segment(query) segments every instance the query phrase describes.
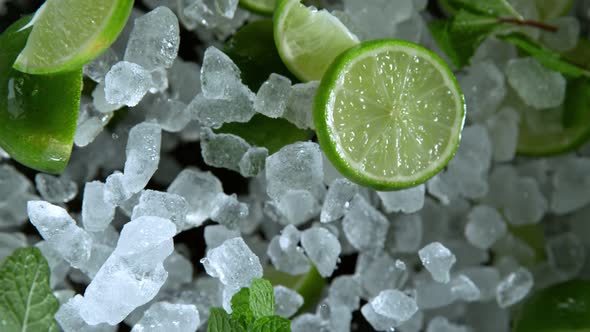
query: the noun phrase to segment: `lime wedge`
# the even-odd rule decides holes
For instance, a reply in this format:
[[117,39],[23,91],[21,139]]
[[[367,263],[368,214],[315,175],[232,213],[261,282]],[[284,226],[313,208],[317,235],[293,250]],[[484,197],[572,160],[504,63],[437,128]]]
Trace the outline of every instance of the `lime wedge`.
[[33,28],[25,47],[18,57],[14,65],[17,70],[31,74],[46,74],[76,70],[99,55],[111,45],[122,30],[131,12],[134,0],[48,0],[35,18]]
[[274,24],[274,37],[276,46],[283,61],[290,71],[302,81],[320,80],[328,67],[337,56],[346,50],[359,43],[358,38],[353,34],[334,16],[325,10],[320,10],[302,5],[299,0],[281,0],[278,4],[273,18]]
[[335,60],[320,83],[314,104],[314,118],[318,139],[328,158],[339,171],[353,181],[377,190],[391,190],[400,189],[423,183],[443,168],[452,157],[458,145],[465,118],[464,97],[454,76],[445,62],[432,52],[416,44],[395,40],[377,40],[364,43],[347,51]]
[[240,0],[239,3],[242,7],[255,13],[263,15],[272,15],[276,6],[277,0]]
[[72,147],[79,107],[79,103],[82,86],[82,70],[52,75],[30,75],[15,70],[11,67],[19,53],[24,47],[31,29],[19,30],[29,22],[30,16],[18,21],[0,36],[0,44],[2,48],[0,60],[0,145],[12,158],[26,166],[42,171],[52,173],[59,173],[64,169],[69,159]]
[[552,286],[542,290],[536,291],[532,296],[527,299],[516,318],[514,327],[512,331],[517,332],[590,332],[590,281],[574,280]]
[[565,15],[569,12],[573,5],[573,0],[535,0],[535,3],[539,12],[539,16],[541,20],[545,21]]

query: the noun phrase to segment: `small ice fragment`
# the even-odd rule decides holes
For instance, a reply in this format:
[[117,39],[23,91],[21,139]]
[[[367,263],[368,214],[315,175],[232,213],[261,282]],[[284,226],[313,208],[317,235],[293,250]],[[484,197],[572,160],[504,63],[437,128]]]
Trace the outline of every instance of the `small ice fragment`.
[[150,190],[146,190],[141,193],[138,204],[134,208],[131,217],[132,220],[143,216],[154,216],[167,219],[173,222],[176,226],[178,232],[182,231],[188,228],[186,224],[186,216],[188,213],[188,206],[186,200],[182,197],[175,194]]
[[316,314],[305,313],[297,316],[293,320],[291,326],[292,332],[303,332],[316,331],[320,331],[325,327],[326,323],[320,316]]
[[25,235],[22,233],[6,233],[0,232],[0,266],[4,262],[5,258],[11,255],[14,250],[18,248],[27,246],[27,241]]
[[433,242],[418,251],[420,259],[425,268],[429,271],[435,281],[442,283],[448,283],[450,280],[450,270],[456,261],[455,255],[448,249],[439,242]]
[[65,332],[113,332],[117,330],[117,326],[112,326],[108,324],[89,325],[84,321],[80,315],[79,309],[82,299],[82,295],[76,295],[60,306],[54,317],[63,330]]
[[263,147],[250,147],[242,157],[238,164],[239,171],[242,176],[247,177],[254,177],[264,170],[266,159],[268,156],[268,149]]
[[227,240],[241,236],[239,230],[231,230],[222,225],[210,225],[205,227],[204,232],[204,237],[207,248],[209,250],[217,247]]
[[215,134],[210,128],[203,128],[200,141],[201,151],[205,163],[211,166],[225,168],[236,171],[240,171],[240,162],[246,152],[250,149],[250,145],[245,140],[238,136],[231,134]]
[[351,203],[348,211],[346,211],[342,224],[343,230],[346,237],[352,246],[359,250],[379,249],[383,247],[389,225],[388,220],[377,210],[368,203],[360,194],[356,194]]
[[447,318],[440,316],[435,316],[429,323],[426,332],[469,332],[472,330],[465,326],[459,325],[449,322]]
[[[119,105],[136,106],[148,91],[152,83],[151,73],[142,67],[134,63],[122,61],[114,65],[106,75],[104,91],[105,95],[105,99],[108,104]],[[101,107],[95,102],[95,106],[101,111]],[[119,108],[114,105],[113,108]],[[113,110],[109,108],[111,112]]]
[[287,225],[281,232],[279,239],[279,245],[282,250],[287,250],[295,248],[298,244],[301,238],[301,233],[295,226],[291,225]]
[[454,298],[470,302],[480,300],[481,294],[480,290],[470,278],[463,274],[460,274],[452,278],[451,283],[451,292]]
[[548,24],[558,28],[557,32],[543,31],[541,34],[543,44],[552,49],[559,52],[565,52],[575,48],[579,41],[580,29],[580,23],[576,17],[572,16],[562,16],[545,21]]
[[221,183],[214,175],[209,172],[203,172],[190,168],[182,171],[170,185],[167,192],[179,195],[185,198],[189,208],[186,220],[189,225],[193,227],[199,226],[208,218],[215,208],[215,198],[217,194],[223,192]]
[[48,263],[51,272],[50,277],[50,285],[52,289],[55,289],[65,285],[65,280],[66,276],[70,270],[70,264],[63,259],[61,254],[57,251],[46,241],[43,240],[36,243],[35,246],[40,249],[43,255],[46,259]]
[[565,95],[566,80],[561,73],[553,71],[545,67],[534,58],[529,57],[523,58],[516,58],[509,61],[506,70],[508,81],[521,98],[526,104],[539,110],[551,108],[559,106],[563,103]]
[[329,277],[336,268],[338,262],[338,258],[341,252],[341,246],[336,236],[335,236],[329,231],[321,227],[313,227],[302,232],[301,240],[302,246],[307,255],[314,264],[320,274],[324,277]]
[[210,215],[211,220],[219,223],[230,229],[237,229],[240,221],[246,218],[249,212],[248,205],[237,200],[237,196],[235,194],[227,195],[223,193],[218,193],[214,199],[213,204],[215,206]]
[[93,142],[99,134],[103,131],[104,127],[108,124],[114,113],[105,113],[99,112],[92,102],[86,101],[86,97],[81,100],[80,110],[78,116],[76,131],[74,137],[74,144],[79,147],[84,147]]
[[174,62],[168,73],[168,77],[170,82],[169,90],[171,98],[186,104],[190,103],[200,90],[201,86],[200,77],[200,66],[194,62],[184,61],[178,57]]
[[286,224],[300,225],[317,216],[320,211],[320,206],[315,197],[307,190],[289,190],[281,196],[278,202],[272,202],[280,213],[282,217],[279,219],[279,223]]
[[566,214],[577,210],[590,203],[590,176],[588,176],[588,169],[590,169],[590,158],[568,158],[561,164],[553,176],[553,184],[554,190],[551,196],[551,211],[559,215]]
[[86,183],[84,190],[82,205],[82,219],[84,228],[91,232],[98,232],[103,230],[110,224],[114,217],[115,213],[115,205],[105,199],[104,194],[105,188],[105,184],[98,181],[94,181]]
[[99,112],[108,114],[123,107],[125,105],[121,103],[116,103],[112,104],[107,101],[106,98],[105,86],[105,82],[103,81],[96,86],[92,93],[92,103],[95,109]]
[[382,192],[377,192],[377,193],[381,200],[387,213],[398,212],[402,212],[407,214],[419,211],[424,206],[425,185],[422,184],[411,188],[396,191]]
[[238,237],[227,240],[219,246],[210,250],[205,257],[200,261],[204,266],[207,273],[211,276],[219,279],[221,283],[231,288],[235,288],[248,287],[254,278],[261,278],[263,274],[262,267],[258,258],[245,243],[242,238]]
[[489,301],[495,298],[495,292],[497,284],[500,282],[500,274],[498,270],[493,267],[479,266],[473,266],[461,270],[460,273],[468,278],[473,282],[480,292],[480,296],[479,300],[483,302]]
[[267,184],[267,192],[270,197],[276,200],[280,200],[281,196],[290,190],[307,190],[319,198],[323,188],[322,159],[320,149],[318,144],[310,142],[298,142],[284,147],[280,150],[267,158],[265,167]]
[[361,286],[358,281],[354,276],[349,276],[345,275],[336,277],[332,282],[329,289],[328,302],[332,305],[339,305],[344,306],[351,311],[357,310],[360,304]]
[[258,92],[254,101],[254,108],[257,112],[272,118],[277,118],[283,115],[287,106],[287,102],[291,91],[291,81],[287,78],[277,74],[273,73],[269,76],[268,80],[263,83]]
[[78,189],[76,183],[63,176],[58,177],[42,173],[38,173],[35,177],[35,181],[37,189],[43,199],[52,203],[66,203],[74,199],[78,192]]
[[445,284],[430,280],[425,281],[423,280],[415,280],[416,294],[416,298],[418,307],[423,310],[434,309],[444,307],[454,302],[455,300],[451,291],[451,284],[449,283]]
[[191,119],[191,115],[188,111],[186,104],[175,99],[167,98],[159,95],[148,109],[146,115],[146,121],[154,121],[166,131],[171,132],[179,132],[187,126]]
[[280,236],[276,235],[270,242],[267,250],[267,254],[275,268],[280,271],[293,275],[299,275],[307,272],[310,268],[309,260],[304,253],[302,248],[296,245],[289,247],[285,249],[281,248],[280,240]]
[[501,162],[513,160],[515,156],[518,139],[518,129],[519,115],[513,108],[504,108],[493,115],[487,120],[486,124],[490,134],[490,138],[492,142],[493,150],[493,157],[494,161]]
[[133,29],[131,32],[125,53],[124,61],[135,63],[150,71],[159,68],[168,68],[172,66],[173,62],[177,55],[180,41],[178,20],[176,16],[169,8],[161,6],[140,17],[135,20]]
[[275,308],[275,314],[283,317],[288,318],[294,315],[299,309],[303,305],[304,301],[303,297],[295,291],[281,285],[274,286]]
[[495,113],[504,99],[506,92],[506,87],[504,75],[496,65],[490,61],[484,61],[475,64],[467,68],[467,74],[459,75],[458,79],[463,92],[465,93],[466,104],[471,106],[467,114],[470,119],[480,121],[487,118]]
[[200,322],[199,317],[199,313],[195,305],[190,304],[174,304],[167,302],[156,302],[149,307],[145,312],[143,316],[139,322],[133,326],[131,332],[192,332],[197,330]]
[[401,289],[407,281],[409,273],[405,263],[400,260],[394,260],[386,254],[383,254],[372,261],[367,268],[360,271],[360,280],[363,288],[367,293],[371,297],[377,296],[383,289]]
[[313,103],[315,95],[319,82],[317,81],[313,81],[309,82],[296,84],[292,86],[287,105],[282,117],[286,119],[299,128],[304,129],[314,129],[313,114]]
[[399,290],[388,289],[380,292],[378,296],[372,299],[370,303],[376,314],[395,320],[395,327],[411,318],[418,310],[418,308],[415,300]]
[[548,210],[548,203],[542,193],[536,180],[529,177],[520,177],[508,185],[513,186],[514,190],[509,195],[505,197],[504,206],[504,213],[508,222],[514,225],[519,225],[532,224],[540,222],[542,218]]
[[577,276],[584,266],[586,258],[585,246],[580,239],[575,233],[569,232],[547,238],[546,244],[546,250],[549,263],[562,275],[571,278]]
[[402,0],[393,2],[386,0],[371,0],[367,2],[360,2],[353,0],[344,0],[344,11],[351,15],[351,19],[354,26],[358,28],[359,33],[359,37],[362,41],[383,38],[391,38],[396,28],[397,24],[410,18],[414,10],[414,0]]
[[119,58],[116,52],[111,48],[109,48],[103,53],[92,61],[83,67],[83,74],[98,83],[101,83],[110,69],[114,64],[118,62]]
[[31,222],[37,229],[41,235],[53,249],[60,253],[63,258],[75,268],[83,268],[90,258],[92,244],[92,240],[89,234],[75,224],[75,220],[62,208],[43,201],[29,201],[27,205],[28,214]]
[[488,249],[499,239],[506,235],[507,227],[498,211],[495,209],[486,205],[478,205],[472,209],[467,217],[468,218],[468,222],[465,227],[465,235],[470,244],[481,249]]
[[225,17],[229,19],[233,18],[235,13],[238,6],[238,0],[215,0],[215,5],[216,11]]
[[134,194],[141,191],[147,184],[157,169],[160,158],[161,134],[161,129],[158,125],[150,123],[141,123],[130,129],[126,150],[126,154],[127,158],[125,164],[123,180],[125,188]]
[[[214,47],[209,47],[205,52],[201,69],[201,80],[203,96],[207,99],[224,100],[230,100],[235,98],[237,94],[243,93],[243,85],[240,78],[240,70],[236,65],[225,53]],[[252,92],[248,92],[249,99],[253,100],[254,96]]]
[[209,99],[203,96],[203,94],[198,94],[188,106],[188,111],[192,113],[194,119],[198,120],[202,126],[214,128],[220,128],[224,123],[237,122],[246,123],[256,114],[253,107],[253,102],[250,98],[251,91],[245,86],[240,85],[230,90],[233,95],[227,97],[233,99]]
[[414,253],[419,249],[422,242],[423,234],[423,221],[421,216],[417,214],[413,214],[409,215],[397,215],[392,218],[390,224],[386,239],[386,248],[392,253]]
[[350,206],[351,201],[354,197],[354,195],[358,193],[359,189],[358,185],[355,184],[344,178],[337,178],[331,183],[324,199],[324,202],[321,209],[320,220],[323,223],[331,222],[338,219],[342,218]]
[[122,172],[115,171],[114,173],[108,176],[105,182],[104,191],[104,196],[105,202],[117,206],[130,199],[133,195],[125,185],[124,182],[124,176]]
[[496,292],[496,299],[500,308],[507,308],[520,301],[529,293],[533,286],[533,275],[525,268],[521,267],[508,275],[497,285]]

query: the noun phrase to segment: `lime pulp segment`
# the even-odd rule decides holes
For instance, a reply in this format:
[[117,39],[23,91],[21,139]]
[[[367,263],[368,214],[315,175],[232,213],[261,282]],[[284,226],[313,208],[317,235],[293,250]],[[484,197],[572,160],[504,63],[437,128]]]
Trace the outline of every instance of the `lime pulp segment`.
[[101,53],[111,45],[122,30],[125,25],[133,6],[133,0],[48,0],[45,4],[43,9],[35,20],[32,31],[25,47],[18,57],[14,65],[17,70],[32,74],[46,74],[74,70],[78,69]]
[[279,3],[275,12],[274,25],[275,42],[282,60],[293,74],[303,81],[320,80],[324,73],[335,58],[343,52],[359,43],[358,38],[353,34],[334,16],[325,10],[320,10],[302,5],[299,0],[284,0]]
[[390,190],[406,188],[423,182],[441,170],[451,158],[458,144],[465,117],[464,99],[457,82],[449,68],[437,55],[422,47],[408,42],[391,40],[377,40],[364,43],[346,52],[336,59],[322,80],[317,93],[314,108],[314,118],[319,141],[333,165],[353,181],[380,190]]

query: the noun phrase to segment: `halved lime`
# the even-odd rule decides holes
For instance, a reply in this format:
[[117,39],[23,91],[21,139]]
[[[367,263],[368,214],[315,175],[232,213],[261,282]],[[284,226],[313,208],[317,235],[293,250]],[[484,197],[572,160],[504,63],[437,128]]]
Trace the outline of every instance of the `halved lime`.
[[416,44],[397,40],[376,40],[366,42],[345,52],[334,61],[320,83],[314,104],[314,118],[318,139],[328,158],[339,171],[353,181],[378,190],[391,190],[400,189],[423,183],[443,168],[452,157],[458,145],[465,118],[464,97],[454,76],[446,63],[432,52]]
[[26,166],[42,171],[52,173],[59,173],[66,167],[71,152],[78,114],[80,97],[82,86],[82,70],[52,75],[31,75],[20,72],[12,68],[14,61],[25,45],[31,29],[19,30],[29,22],[30,17],[25,17],[14,24],[0,36],[0,44],[2,48],[0,59],[0,145],[12,158]]
[[48,0],[36,17],[33,28],[26,45],[18,57],[14,65],[17,70],[31,74],[45,74],[69,71],[78,69],[99,55],[111,45],[124,27],[133,7],[133,0]]
[[276,6],[277,0],[240,0],[239,3],[242,7],[255,13],[263,15],[272,15]]
[[541,20],[545,21],[565,15],[569,12],[573,5],[573,0],[535,0],[535,3],[539,12],[539,16]]
[[307,7],[301,4],[299,0],[281,0],[278,4],[273,18],[274,24],[274,37],[276,46],[283,61],[292,73],[303,81],[320,80],[324,73],[335,58],[343,52],[359,43],[358,38],[348,30],[346,26],[326,10],[318,10],[313,7]]

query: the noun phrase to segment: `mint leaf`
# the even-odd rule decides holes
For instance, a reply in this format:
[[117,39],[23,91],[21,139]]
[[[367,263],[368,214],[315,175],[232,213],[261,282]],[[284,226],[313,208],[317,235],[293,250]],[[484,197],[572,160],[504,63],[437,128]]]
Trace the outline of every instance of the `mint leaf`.
[[525,35],[520,33],[509,33],[511,34],[497,36],[498,38],[514,45],[519,48],[523,52],[534,57],[547,68],[560,72],[565,75],[572,77],[579,77],[583,76],[590,77],[590,71],[583,67],[578,66],[569,62],[558,53],[547,48]]
[[263,279],[254,279],[250,287],[250,308],[253,314],[255,319],[259,319],[266,316],[272,316],[275,311],[275,303],[274,292],[272,284],[268,281]]
[[0,330],[10,332],[14,331],[27,332],[47,331],[52,332],[57,332],[58,328],[53,316],[59,307],[58,301],[53,294],[49,285],[50,271],[46,260],[39,249],[35,247],[28,247],[15,250],[0,267]]
[[230,315],[222,308],[210,308],[210,315],[208,321],[207,332],[245,332],[245,329]]
[[263,317],[255,321],[254,323],[248,331],[249,332],[291,332],[290,322],[288,319],[278,316],[266,316],[268,317]]
[[250,290],[247,288],[243,288],[233,296],[231,301],[232,307],[232,316],[242,327],[246,328],[255,320],[254,315],[251,309],[250,298]]
[[522,17],[507,0],[448,0],[448,2],[453,8],[462,9],[469,11],[475,14],[497,17],[508,16],[517,18],[522,19]]

